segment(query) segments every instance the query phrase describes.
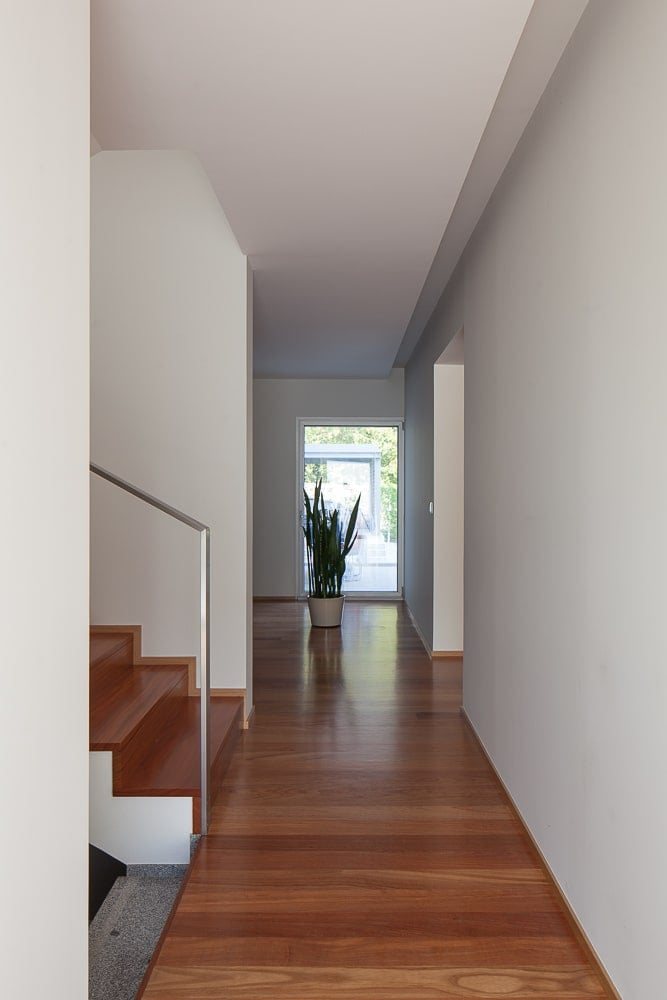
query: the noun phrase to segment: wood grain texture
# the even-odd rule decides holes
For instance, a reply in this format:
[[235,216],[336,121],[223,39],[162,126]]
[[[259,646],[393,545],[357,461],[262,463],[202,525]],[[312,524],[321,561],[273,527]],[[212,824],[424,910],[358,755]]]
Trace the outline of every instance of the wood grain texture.
[[[94,627],[90,635],[90,750],[112,750],[113,791],[116,796],[193,796],[194,831],[198,832],[200,781],[200,708],[199,691],[193,688],[194,659],[187,657],[145,657],[141,655],[141,630],[139,626]],[[211,698],[210,721],[210,796],[215,799],[237,744],[243,722],[244,697],[219,697]]]
[[188,695],[193,696],[198,696],[199,690],[196,685],[196,656],[144,656],[142,649],[142,625],[90,625],[90,636],[91,664],[93,663],[93,650],[101,643],[107,642],[115,637],[131,641],[131,655],[130,664],[136,666],[186,666],[188,673]]
[[[595,958],[593,947],[586,933],[575,912],[572,908],[548,862],[528,827],[524,822],[518,807],[488,754],[484,745],[467,713],[462,708],[462,717],[477,741],[481,751],[488,762],[508,798],[532,845],[533,849],[549,879],[552,883],[559,897],[561,904],[577,938],[583,942],[584,946]],[[617,1000],[622,1000],[621,995],[616,989],[605,968],[595,959],[598,970],[607,988],[609,996]]]
[[589,957],[573,932],[557,894],[502,789],[460,713],[461,667],[457,661],[431,663],[401,604],[347,603],[343,630],[310,630],[305,606],[261,603],[255,606],[255,719],[233,761],[212,816],[211,834],[203,841],[174,915],[142,991],[147,1000],[226,998],[288,1000],[405,1000],[510,997],[580,1000],[610,996]]

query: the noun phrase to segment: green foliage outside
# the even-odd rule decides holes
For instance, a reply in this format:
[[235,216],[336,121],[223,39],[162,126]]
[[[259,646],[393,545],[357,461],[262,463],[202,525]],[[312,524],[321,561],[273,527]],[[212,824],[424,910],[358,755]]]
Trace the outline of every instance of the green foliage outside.
[[[380,447],[381,458],[381,531],[387,541],[397,542],[397,505],[398,483],[397,432],[396,427],[359,426],[322,426],[307,426],[305,430],[305,440],[307,444],[371,444]],[[305,466],[305,480],[312,483],[322,479],[325,484],[327,480],[326,463],[309,463]]]

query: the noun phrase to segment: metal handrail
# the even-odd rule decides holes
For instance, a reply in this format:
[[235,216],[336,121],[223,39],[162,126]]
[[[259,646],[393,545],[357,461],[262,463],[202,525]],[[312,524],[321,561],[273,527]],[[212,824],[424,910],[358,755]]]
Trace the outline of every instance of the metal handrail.
[[198,531],[200,535],[200,679],[201,711],[200,715],[201,761],[200,793],[201,797],[201,832],[205,834],[208,828],[209,797],[208,793],[209,779],[210,676],[209,666],[210,644],[210,527],[99,466],[90,462],[90,472],[177,520]]

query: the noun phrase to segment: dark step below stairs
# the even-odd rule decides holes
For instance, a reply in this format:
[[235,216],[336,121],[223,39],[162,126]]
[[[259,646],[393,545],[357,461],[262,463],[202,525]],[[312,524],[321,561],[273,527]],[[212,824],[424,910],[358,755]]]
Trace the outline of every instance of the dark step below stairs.
[[[200,832],[200,698],[193,685],[193,660],[142,658],[140,650],[140,628],[113,629],[92,627],[90,633],[90,750],[113,751],[113,795],[146,796],[191,796],[193,800],[193,832]],[[210,700],[210,802],[214,802],[234,751],[243,722],[243,698],[214,696]]]

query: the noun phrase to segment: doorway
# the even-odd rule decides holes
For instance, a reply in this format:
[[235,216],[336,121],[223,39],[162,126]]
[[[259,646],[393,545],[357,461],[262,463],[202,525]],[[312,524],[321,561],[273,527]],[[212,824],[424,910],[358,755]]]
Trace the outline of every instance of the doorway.
[[[316,483],[322,479],[322,493],[328,506],[339,508],[344,518],[351,511],[357,496],[361,496],[357,526],[357,539],[346,562],[343,590],[347,596],[400,599],[403,591],[402,509],[403,426],[401,421],[363,422],[346,421],[303,420],[299,422],[298,493],[298,510],[302,511],[304,490],[312,500]],[[307,588],[304,534],[298,531],[297,593],[303,596]]]
[[464,608],[464,335],[460,330],[434,365],[434,479],[433,572],[433,656],[460,656],[463,650]]

